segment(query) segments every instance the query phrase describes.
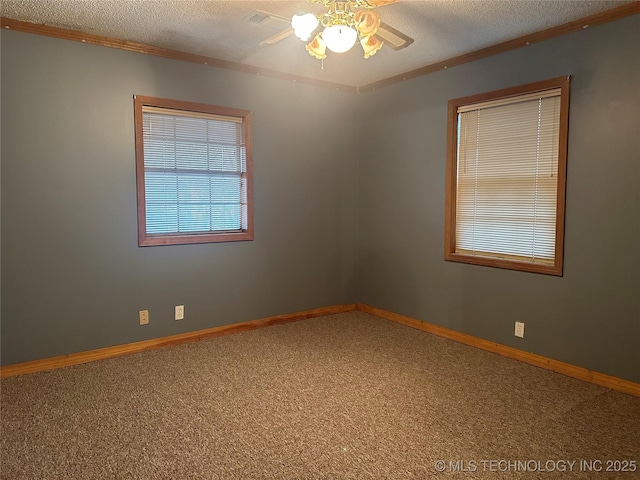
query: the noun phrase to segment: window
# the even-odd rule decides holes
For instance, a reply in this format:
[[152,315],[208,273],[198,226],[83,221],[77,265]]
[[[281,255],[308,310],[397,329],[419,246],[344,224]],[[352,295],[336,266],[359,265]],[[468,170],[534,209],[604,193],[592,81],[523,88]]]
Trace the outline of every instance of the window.
[[562,275],[566,162],[569,98],[569,77],[562,77],[519,87],[452,100],[448,104],[447,168],[445,227],[445,260],[556,275]]
[[253,240],[252,202],[251,113],[244,110],[141,96],[134,98],[138,208],[138,234],[140,246]]

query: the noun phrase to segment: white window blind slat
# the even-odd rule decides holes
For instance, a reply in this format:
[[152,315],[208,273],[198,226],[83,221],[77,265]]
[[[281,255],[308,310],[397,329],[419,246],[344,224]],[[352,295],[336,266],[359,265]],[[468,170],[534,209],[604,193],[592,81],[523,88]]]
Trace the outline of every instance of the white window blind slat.
[[209,113],[190,111],[191,110],[174,109],[166,107],[156,107],[148,105],[142,105],[142,113],[154,113],[160,115],[165,115],[171,117],[176,117],[187,118],[192,117],[198,119],[206,118],[207,119],[215,119],[230,123],[242,123],[242,118],[238,117]]
[[461,113],[466,111],[470,111],[510,104],[517,102],[521,102],[529,100],[536,100],[544,98],[560,96],[561,92],[561,88],[556,88],[537,92],[533,92],[516,96],[518,97],[509,97],[486,101],[458,107],[457,112]]

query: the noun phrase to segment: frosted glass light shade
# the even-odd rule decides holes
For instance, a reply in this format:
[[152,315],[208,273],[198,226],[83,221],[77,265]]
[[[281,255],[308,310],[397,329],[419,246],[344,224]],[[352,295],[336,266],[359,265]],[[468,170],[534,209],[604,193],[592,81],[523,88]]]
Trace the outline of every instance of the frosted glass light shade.
[[342,53],[348,51],[355,43],[357,39],[357,33],[355,29],[345,25],[334,25],[325,28],[322,34],[322,37],[327,47],[332,51],[336,53]]
[[312,32],[319,26],[319,21],[315,15],[311,13],[309,13],[302,15],[293,15],[291,25],[294,30],[294,34],[303,41],[307,41],[311,36]]

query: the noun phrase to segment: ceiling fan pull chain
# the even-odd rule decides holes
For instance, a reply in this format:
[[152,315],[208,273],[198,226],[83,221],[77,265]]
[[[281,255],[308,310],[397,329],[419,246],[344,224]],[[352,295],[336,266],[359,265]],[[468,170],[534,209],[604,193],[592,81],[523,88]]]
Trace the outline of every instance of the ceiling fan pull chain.
[[324,59],[321,59],[321,70],[324,70]]

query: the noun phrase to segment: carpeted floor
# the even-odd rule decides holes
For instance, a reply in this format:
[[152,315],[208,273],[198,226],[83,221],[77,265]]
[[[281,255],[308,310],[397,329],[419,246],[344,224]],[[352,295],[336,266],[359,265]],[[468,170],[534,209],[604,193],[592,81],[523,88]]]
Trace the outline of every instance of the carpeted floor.
[[571,478],[640,479],[640,399],[511,360],[356,311],[308,320],[41,373],[3,379],[1,395],[1,479],[286,479]]

